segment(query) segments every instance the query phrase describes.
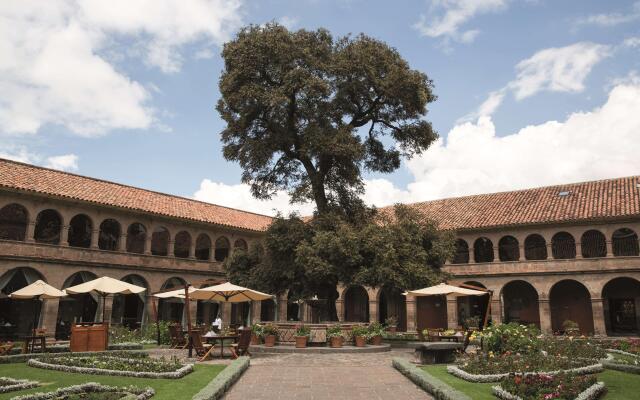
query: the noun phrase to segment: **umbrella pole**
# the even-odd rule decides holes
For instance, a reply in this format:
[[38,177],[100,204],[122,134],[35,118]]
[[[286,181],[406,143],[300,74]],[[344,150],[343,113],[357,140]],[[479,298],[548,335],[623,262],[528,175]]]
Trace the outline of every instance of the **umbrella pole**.
[[102,322],[104,325],[105,319],[105,311],[106,295],[103,295],[102,298],[103,302],[102,300],[103,305],[102,303],[103,308],[102,313]]
[[36,336],[37,318],[37,314],[36,312],[37,306],[37,304],[39,300],[39,296],[35,296],[34,299],[36,307],[36,309],[34,309],[34,313],[33,330],[33,336]]
[[486,328],[490,311],[492,300],[493,291],[489,291],[488,294],[488,303],[486,309],[483,323],[482,328],[484,330]]
[[192,357],[193,345],[191,331],[191,321],[189,297],[189,291],[188,289],[189,285],[185,285],[185,306],[187,307],[186,312],[187,316],[187,320],[188,344],[188,357],[190,358]]
[[160,343],[160,336],[159,321],[159,317],[157,308],[156,303],[156,299],[152,297],[151,299],[155,320],[157,339],[157,344],[159,347]]

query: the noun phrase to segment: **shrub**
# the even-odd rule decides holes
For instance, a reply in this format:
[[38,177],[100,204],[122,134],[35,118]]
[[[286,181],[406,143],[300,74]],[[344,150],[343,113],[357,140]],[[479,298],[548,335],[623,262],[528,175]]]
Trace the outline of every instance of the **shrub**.
[[526,326],[515,323],[493,325],[482,331],[481,336],[483,338],[484,348],[488,351],[499,354],[509,351],[515,353],[526,353],[535,352],[540,349],[540,342],[539,337],[541,334],[539,329],[533,325]]
[[274,336],[278,336],[279,331],[277,326],[273,324],[267,324],[263,326],[263,335],[266,336],[272,335]]
[[545,372],[570,369],[584,367],[595,364],[593,360],[553,356],[548,356],[541,352],[526,354],[513,353],[509,352],[498,354],[492,352],[472,354],[458,358],[457,363],[458,367],[464,371],[473,374],[492,374],[534,372]]
[[592,375],[580,376],[569,374],[558,374],[553,376],[544,374],[530,375],[525,376],[517,374],[513,374],[501,382],[502,389],[525,400],[534,400],[543,399],[547,400],[558,399],[574,400],[581,393],[593,385],[597,383],[596,377]]
[[367,327],[360,325],[356,325],[352,327],[351,332],[351,336],[355,338],[356,337],[364,337],[368,338],[369,334],[369,331]]
[[326,335],[328,339],[334,337],[342,337],[343,333],[341,324],[338,324],[340,323],[329,326],[327,329]]
[[251,325],[251,330],[254,335],[260,338],[264,336],[264,329],[263,325],[255,323],[256,324]]
[[381,336],[385,333],[385,329],[383,325],[381,323],[377,322],[372,322],[374,323],[369,324],[368,328],[367,328],[369,336],[373,337],[374,336]]
[[578,323],[575,322],[571,320],[565,320],[562,324],[562,326],[563,330],[566,335],[579,335],[580,331]]
[[385,319],[385,326],[388,327],[397,327],[398,323],[397,317],[391,316]]
[[303,324],[301,324],[296,326],[295,335],[295,336],[299,337],[303,337],[304,336],[309,337],[311,333],[311,331],[309,327]]

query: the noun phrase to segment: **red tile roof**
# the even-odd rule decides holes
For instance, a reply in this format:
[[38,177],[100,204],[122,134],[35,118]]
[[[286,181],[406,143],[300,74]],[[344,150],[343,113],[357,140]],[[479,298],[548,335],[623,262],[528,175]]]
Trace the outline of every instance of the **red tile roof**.
[[[629,177],[545,187],[506,192],[476,195],[416,203],[409,205],[423,212],[424,216],[438,222],[441,228],[456,230],[489,229],[509,226],[619,219],[634,217],[640,217],[640,176]],[[570,192],[565,196],[561,196],[560,192]],[[387,211],[391,208],[387,207],[382,210]]]
[[264,231],[272,221],[271,217],[198,201],[182,197],[170,195],[87,177],[2,159],[0,159],[0,186],[16,190],[38,193],[54,196],[160,215],[256,231]]

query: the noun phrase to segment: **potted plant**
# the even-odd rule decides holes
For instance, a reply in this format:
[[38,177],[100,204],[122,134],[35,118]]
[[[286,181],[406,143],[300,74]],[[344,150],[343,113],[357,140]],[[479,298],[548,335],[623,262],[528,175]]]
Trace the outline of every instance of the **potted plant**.
[[256,323],[251,326],[251,340],[250,344],[253,345],[259,345],[261,341],[261,339],[263,335],[263,326],[259,324]]
[[378,322],[374,322],[369,325],[368,330],[368,335],[371,341],[372,346],[373,345],[377,345],[378,346],[382,344],[383,332],[384,334],[384,328],[382,324]]
[[576,336],[580,334],[579,324],[571,320],[566,320],[562,323],[562,327],[565,335],[570,336]]
[[390,333],[393,334],[396,334],[398,321],[397,321],[396,317],[392,316],[391,316],[385,319],[386,330]]
[[335,324],[328,327],[326,335],[332,348],[339,348],[343,346],[344,337],[342,332],[342,328],[340,324]]
[[262,327],[264,341],[264,345],[267,347],[273,347],[275,344],[278,334],[278,327],[272,324],[267,324]]
[[369,332],[367,326],[357,325],[352,327],[351,334],[354,340],[356,348],[357,347],[365,347],[368,337]]
[[298,348],[304,348],[307,346],[307,342],[310,336],[311,332],[309,327],[303,324],[301,324],[296,327],[295,335],[294,333],[295,339],[295,347]]

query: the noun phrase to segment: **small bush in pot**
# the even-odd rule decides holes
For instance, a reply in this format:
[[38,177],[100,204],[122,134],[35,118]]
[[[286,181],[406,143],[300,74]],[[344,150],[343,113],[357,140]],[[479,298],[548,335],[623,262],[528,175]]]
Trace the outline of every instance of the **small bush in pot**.
[[398,322],[396,317],[392,316],[389,317],[385,319],[385,323],[386,329],[389,333],[394,334],[396,333],[397,329]]
[[309,327],[303,324],[301,324],[296,326],[295,337],[295,343],[296,348],[304,348],[307,346],[307,342],[310,336],[311,332]]
[[570,336],[579,336],[580,334],[580,329],[578,323],[575,322],[571,320],[566,320],[562,323],[562,327],[565,335]]
[[251,326],[251,345],[259,345],[263,336],[263,326],[259,324],[256,323]]
[[365,347],[367,340],[369,336],[369,332],[368,327],[357,325],[352,327],[351,334],[354,340],[356,347]]
[[326,335],[331,347],[334,348],[338,348],[342,347],[344,339],[342,328],[341,324],[335,324],[328,327]]
[[279,332],[277,326],[272,324],[267,324],[263,326],[263,333],[264,343],[266,347],[274,347]]
[[374,322],[369,325],[368,330],[368,335],[371,341],[372,346],[373,345],[381,345],[382,343],[382,336],[384,333],[384,329],[383,325],[378,322]]

